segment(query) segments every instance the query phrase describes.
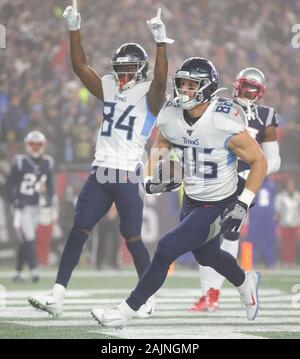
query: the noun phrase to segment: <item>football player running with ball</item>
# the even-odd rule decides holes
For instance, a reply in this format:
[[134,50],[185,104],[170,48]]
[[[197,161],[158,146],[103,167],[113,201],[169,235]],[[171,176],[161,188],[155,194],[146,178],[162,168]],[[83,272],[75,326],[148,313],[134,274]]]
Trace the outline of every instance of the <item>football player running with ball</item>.
[[[248,123],[248,132],[261,146],[268,163],[268,175],[279,170],[281,161],[277,139],[276,127],[278,126],[278,116],[276,111],[273,107],[258,105],[259,101],[263,98],[266,88],[266,82],[264,74],[258,68],[244,68],[237,76],[233,84],[233,98],[234,102],[242,106],[247,115]],[[187,309],[190,311],[213,311],[219,309],[219,301],[220,291],[224,282],[225,278],[210,267],[200,266],[200,279],[202,292],[203,294],[195,304]],[[239,233],[224,232],[221,248],[237,258],[239,243]],[[238,170],[240,178],[240,184],[242,187],[249,174],[249,165],[245,162],[239,159],[238,164]],[[242,182],[241,178],[245,179]]]
[[[174,149],[184,168],[184,197],[181,222],[176,228],[165,235],[159,242],[151,263],[128,298],[115,308],[100,308],[92,310],[93,317],[102,325],[110,327],[120,327],[126,325],[143,304],[160,289],[166,278],[170,264],[184,253],[191,251],[199,264],[212,267],[234,285],[239,292],[249,320],[254,320],[258,312],[258,288],[260,281],[260,274],[254,271],[245,273],[232,255],[220,248],[220,235],[225,231],[233,233],[238,232],[246,216],[248,210],[265,177],[267,170],[267,161],[257,142],[247,132],[247,117],[242,107],[232,101],[221,102],[212,98],[218,89],[219,75],[213,64],[204,58],[195,57],[186,60],[178,70],[173,78],[174,101],[167,102],[161,111],[158,120],[159,132],[154,147],[166,152]],[[238,197],[237,190],[237,156],[250,165],[250,172],[243,192]],[[152,169],[161,156],[160,152],[152,151],[148,168]],[[157,187],[151,184],[151,179],[147,178],[147,187],[153,194]],[[165,190],[171,190],[170,186],[165,185]],[[162,190],[162,186],[157,186]]]
[[[75,210],[74,222],[63,252],[55,284],[51,292],[44,296],[29,298],[29,303],[34,307],[45,311],[54,316],[62,315],[65,291],[73,271],[79,260],[83,246],[96,223],[107,213],[114,202],[120,217],[120,231],[126,242],[127,248],[131,253],[139,278],[150,264],[150,258],[141,237],[141,232],[143,213],[143,197],[139,191],[140,187],[138,181],[132,182],[129,178],[137,178],[136,174],[144,152],[144,148],[154,126],[159,112],[165,101],[165,95],[168,72],[168,64],[166,50],[166,44],[170,44],[175,41],[167,37],[165,26],[161,19],[161,9],[158,9],[157,16],[146,22],[157,44],[156,51],[156,58],[153,81],[148,80],[147,74],[149,63],[147,54],[141,46],[135,43],[125,43],[115,53],[112,60],[112,74],[101,77],[88,65],[85,53],[81,44],[80,28],[81,18],[75,7],[68,6],[64,13],[70,32],[71,57],[73,69],[82,82],[91,93],[104,103],[103,120],[98,136],[94,161],[92,165],[92,170],[79,195]],[[153,312],[154,301],[147,303],[148,307],[139,313],[142,317]]]

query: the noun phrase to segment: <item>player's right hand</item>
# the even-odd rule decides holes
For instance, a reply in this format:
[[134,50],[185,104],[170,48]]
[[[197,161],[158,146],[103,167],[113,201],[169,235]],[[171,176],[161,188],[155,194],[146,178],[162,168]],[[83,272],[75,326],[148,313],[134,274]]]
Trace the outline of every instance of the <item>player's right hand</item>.
[[63,17],[67,19],[68,29],[71,31],[76,31],[80,29],[81,19],[80,13],[74,11],[73,7],[70,4],[65,10],[63,14]]
[[146,194],[160,194],[165,192],[169,192],[178,190],[181,184],[179,183],[175,183],[173,180],[168,183],[156,181],[153,177],[146,177],[144,181],[144,187]]

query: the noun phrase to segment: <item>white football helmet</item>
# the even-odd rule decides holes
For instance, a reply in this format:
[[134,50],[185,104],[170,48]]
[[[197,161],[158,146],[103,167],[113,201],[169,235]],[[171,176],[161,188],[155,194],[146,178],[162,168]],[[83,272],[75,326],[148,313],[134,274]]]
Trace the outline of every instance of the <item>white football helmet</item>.
[[47,140],[43,133],[39,131],[30,131],[26,136],[24,140],[26,151],[32,158],[37,159],[41,157],[44,154]]

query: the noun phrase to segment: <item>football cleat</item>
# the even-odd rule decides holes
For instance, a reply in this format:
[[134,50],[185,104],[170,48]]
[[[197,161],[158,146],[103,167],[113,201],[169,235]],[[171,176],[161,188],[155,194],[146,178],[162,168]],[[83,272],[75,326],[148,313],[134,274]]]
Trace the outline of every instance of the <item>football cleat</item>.
[[17,284],[24,283],[25,281],[24,276],[23,278],[22,274],[17,273],[12,277],[12,281]]
[[135,312],[128,305],[124,300],[120,305],[110,308],[101,308],[93,309],[91,313],[92,317],[101,325],[107,327],[121,328],[127,325],[128,321],[131,319]]
[[34,283],[36,283],[40,281],[40,276],[36,274],[33,274],[31,277],[31,281]]
[[62,315],[63,311],[63,300],[60,300],[55,297],[54,297],[52,293],[49,294],[44,296],[33,296],[28,298],[28,301],[30,305],[36,309],[41,310],[46,312],[55,318],[59,317]]
[[141,306],[139,310],[137,312],[136,316],[140,318],[147,318],[153,315],[155,311],[156,303],[155,297],[153,296],[149,298],[145,304]]
[[218,309],[219,307],[219,295],[220,293],[218,289],[210,288],[205,295],[199,298],[199,299],[192,307],[188,308],[188,311],[194,312],[201,311],[214,311]]
[[258,291],[259,286],[261,283],[261,274],[255,271],[251,271],[246,273],[246,278],[244,282],[241,286],[237,288],[240,294],[242,307],[245,308],[248,320],[254,320],[258,313],[259,308]]
[[187,310],[191,312],[202,311],[207,311],[208,309],[207,304],[207,300],[206,295],[204,295],[199,298],[199,299],[195,304],[187,309]]

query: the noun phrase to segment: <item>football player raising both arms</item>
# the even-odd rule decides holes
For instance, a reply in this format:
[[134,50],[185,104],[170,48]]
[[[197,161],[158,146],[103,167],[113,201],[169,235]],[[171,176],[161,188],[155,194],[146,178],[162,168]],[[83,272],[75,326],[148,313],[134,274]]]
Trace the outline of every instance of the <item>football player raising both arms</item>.
[[[165,235],[159,242],[151,264],[127,299],[114,308],[100,308],[92,310],[92,315],[101,325],[116,327],[126,325],[128,321],[150,297],[154,295],[164,283],[171,263],[185,253],[191,251],[199,264],[211,267],[227,279],[238,289],[249,320],[254,320],[258,312],[258,287],[260,280],[260,274],[254,271],[245,273],[232,255],[220,248],[221,234],[225,231],[233,233],[238,232],[246,216],[248,210],[265,177],[267,169],[267,162],[258,144],[248,133],[246,114],[240,106],[232,101],[223,102],[212,99],[218,88],[219,76],[215,66],[204,58],[194,57],[186,60],[178,70],[173,78],[174,101],[168,101],[161,111],[158,120],[159,134],[153,147],[163,150],[167,153],[170,149],[174,149],[184,168],[184,195],[181,222],[176,228]],[[250,166],[250,172],[244,189],[238,197],[237,190],[237,160],[238,156]],[[160,152],[153,151],[148,168],[152,168],[160,157]],[[147,179],[148,191],[156,192],[157,187],[151,185],[151,179]],[[171,186],[166,186],[164,190],[169,191]]]
[[[278,116],[275,109],[271,107],[259,105],[259,101],[263,98],[266,88],[266,82],[264,74],[258,68],[244,68],[237,76],[233,84],[233,98],[235,102],[242,106],[247,115],[248,123],[248,132],[261,146],[268,163],[268,169],[267,174],[271,174],[279,170],[281,161],[277,139],[276,127],[278,126]],[[218,310],[219,306],[219,295],[225,278],[209,267],[200,266],[200,279],[203,296],[191,307],[187,310],[194,311]],[[239,243],[239,233],[224,232],[221,248],[237,258]],[[239,174],[242,178],[247,179],[250,170],[248,164],[242,160],[238,160],[238,170]],[[245,183],[240,178],[240,187]]]
[[[134,178],[143,154],[145,145],[156,122],[157,115],[164,103],[168,70],[166,45],[175,42],[166,36],[165,26],[161,19],[161,8],[157,12],[157,16],[146,22],[156,42],[156,58],[153,81],[149,80],[147,74],[149,63],[146,51],[139,45],[135,43],[125,43],[115,53],[112,59],[112,73],[101,78],[88,63],[81,42],[80,28],[81,22],[80,14],[72,6],[68,6],[64,13],[70,32],[71,57],[73,69],[86,88],[103,103],[103,119],[96,144],[95,159],[92,165],[92,170],[79,195],[75,210],[74,222],[63,252],[55,284],[49,295],[29,298],[29,302],[33,307],[41,309],[55,316],[62,315],[65,291],[73,271],[79,260],[83,246],[96,223],[107,213],[114,202],[120,217],[120,231],[126,242],[127,247],[132,256],[138,277],[142,275],[150,263],[150,257],[141,237],[141,232],[143,213],[143,199],[139,191],[139,182],[134,183],[130,178]],[[147,303],[150,308],[143,307],[139,314],[143,316],[153,312],[154,301]],[[108,181],[104,179],[109,172]]]

